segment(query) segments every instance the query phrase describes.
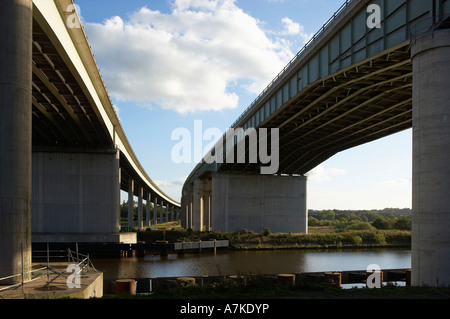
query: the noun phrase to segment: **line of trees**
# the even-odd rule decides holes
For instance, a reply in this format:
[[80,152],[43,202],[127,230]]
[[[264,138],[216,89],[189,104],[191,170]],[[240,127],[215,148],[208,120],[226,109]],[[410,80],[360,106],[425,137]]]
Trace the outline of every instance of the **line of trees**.
[[351,230],[363,230],[367,229],[390,230],[411,230],[411,218],[412,210],[407,208],[403,209],[387,208],[382,210],[354,210],[356,211],[349,210],[345,211],[339,210],[323,210],[319,211],[313,210],[309,210],[308,225],[312,227],[324,226],[333,227],[338,230],[342,229]]

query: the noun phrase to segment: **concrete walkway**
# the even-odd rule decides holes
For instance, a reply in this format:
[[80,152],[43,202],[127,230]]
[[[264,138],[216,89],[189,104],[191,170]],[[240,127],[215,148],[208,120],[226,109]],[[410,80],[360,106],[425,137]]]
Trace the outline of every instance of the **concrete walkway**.
[[[0,286],[0,299],[43,299],[66,298],[86,299],[93,298],[101,298],[103,295],[103,273],[90,268],[80,274],[80,288],[70,288],[67,283],[67,278],[75,272],[67,272],[67,268],[70,263],[64,262],[58,263],[51,263],[50,267],[57,272],[64,274],[52,273],[47,278],[47,270],[42,270],[39,274],[33,273],[33,278],[38,278],[22,285],[18,285],[5,290],[1,290],[8,286]],[[42,268],[45,264],[34,263],[33,269]],[[42,276],[41,279],[37,277]]]

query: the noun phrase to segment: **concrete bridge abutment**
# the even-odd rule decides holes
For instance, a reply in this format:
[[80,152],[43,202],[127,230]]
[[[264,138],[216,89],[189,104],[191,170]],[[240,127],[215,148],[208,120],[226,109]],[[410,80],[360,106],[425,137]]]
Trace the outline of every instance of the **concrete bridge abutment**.
[[[307,233],[308,229],[307,222],[308,217],[306,195],[307,178],[303,176],[286,176],[213,173],[211,178],[195,180],[193,187],[185,192],[183,199],[183,227],[191,228],[195,231],[221,231],[230,232],[245,229],[261,233],[267,226],[272,232],[280,232]],[[191,221],[191,227],[187,227]]]
[[412,286],[450,286],[450,158],[450,91],[448,84],[450,69],[450,30],[437,30],[431,34],[413,40],[412,47],[413,75],[413,203],[412,232]]

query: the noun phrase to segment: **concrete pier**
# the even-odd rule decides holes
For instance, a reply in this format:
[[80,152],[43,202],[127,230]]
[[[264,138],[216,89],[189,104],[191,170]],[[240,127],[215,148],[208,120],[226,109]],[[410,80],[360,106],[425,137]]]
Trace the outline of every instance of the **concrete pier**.
[[74,153],[39,152],[33,152],[33,187],[34,191],[32,211],[32,228],[33,242],[115,242],[119,241],[120,219],[120,188],[119,165],[119,153],[114,150],[108,152]]
[[67,282],[67,278],[76,274],[72,271],[68,271],[70,263],[64,262],[53,262],[49,264],[51,268],[47,276],[47,270],[43,269],[35,272],[34,270],[43,268],[41,263],[35,263],[33,266],[33,281],[28,282],[23,285],[16,285],[8,289],[8,286],[1,286],[2,291],[0,293],[3,299],[65,299],[69,298],[74,299],[80,299],[101,298],[103,295],[103,273],[94,269],[89,267],[84,269],[80,276],[79,287],[75,286],[69,286]]
[[[0,277],[4,277],[30,270],[31,264],[31,194],[32,109],[32,0],[18,0],[16,1],[0,1],[0,8],[0,74],[0,235]],[[20,276],[1,283],[3,284],[22,280]]]
[[307,233],[307,206],[306,191],[307,178],[302,176],[286,176],[216,174],[212,175],[212,197],[211,210],[212,230],[217,231],[236,231],[240,229],[246,229],[261,233],[266,226],[273,232],[280,232]]
[[412,46],[413,74],[413,206],[412,229],[412,271],[411,278],[413,286],[450,286],[450,280],[450,175],[450,91],[448,85],[448,79],[450,71],[450,30],[436,30],[435,32],[414,40]]

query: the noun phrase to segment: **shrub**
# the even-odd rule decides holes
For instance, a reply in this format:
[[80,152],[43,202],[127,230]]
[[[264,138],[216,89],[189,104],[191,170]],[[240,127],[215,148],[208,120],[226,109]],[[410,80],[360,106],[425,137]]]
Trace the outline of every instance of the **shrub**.
[[358,246],[362,245],[363,240],[362,237],[361,237],[357,235],[353,236],[352,235],[351,240],[354,242],[351,244]]
[[391,224],[389,220],[383,217],[379,217],[371,223],[376,228],[380,230],[387,230],[391,229]]
[[376,230],[376,228],[370,224],[366,222],[357,222],[353,224],[352,224],[345,229],[347,230]]
[[393,229],[402,230],[411,230],[411,218],[407,217],[400,217],[394,221],[392,227]]
[[378,232],[373,234],[373,239],[375,244],[384,245],[387,243],[386,238],[384,234],[380,232]]
[[268,227],[264,227],[263,232],[262,230],[262,235],[265,236],[269,236],[271,233],[270,229]]

